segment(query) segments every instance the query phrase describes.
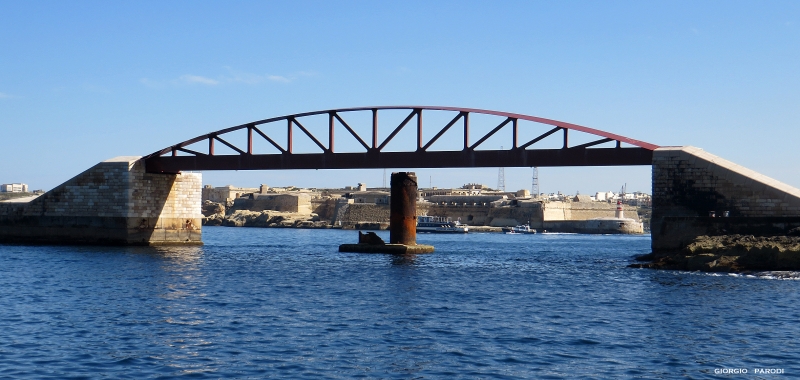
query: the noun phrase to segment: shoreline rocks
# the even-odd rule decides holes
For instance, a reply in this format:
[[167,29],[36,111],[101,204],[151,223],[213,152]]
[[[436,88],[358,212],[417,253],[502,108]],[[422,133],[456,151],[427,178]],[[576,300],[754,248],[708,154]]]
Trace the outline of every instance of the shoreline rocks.
[[[656,254],[652,253],[637,257],[636,261],[650,261],[646,263],[635,263],[628,267],[657,269],[736,273],[754,271],[789,271],[800,270],[800,236],[773,236],[767,237],[748,235],[724,235],[722,236],[700,236],[679,252]],[[789,235],[796,235],[793,231]]]
[[271,211],[260,211],[236,210],[227,215],[220,213],[209,215],[203,219],[203,226],[210,226],[247,227],[274,227],[297,228],[331,228],[328,222],[323,221],[319,221],[316,214],[305,214]]

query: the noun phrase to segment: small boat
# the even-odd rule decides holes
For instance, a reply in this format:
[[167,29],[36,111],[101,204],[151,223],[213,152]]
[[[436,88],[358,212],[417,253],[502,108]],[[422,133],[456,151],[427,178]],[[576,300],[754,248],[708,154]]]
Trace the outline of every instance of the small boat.
[[528,223],[524,225],[518,225],[514,227],[503,227],[501,230],[507,234],[534,234],[537,232],[535,229],[531,229]]
[[467,225],[459,223],[461,221],[453,221],[449,218],[433,216],[417,216],[417,222],[416,233],[467,233],[469,229]]

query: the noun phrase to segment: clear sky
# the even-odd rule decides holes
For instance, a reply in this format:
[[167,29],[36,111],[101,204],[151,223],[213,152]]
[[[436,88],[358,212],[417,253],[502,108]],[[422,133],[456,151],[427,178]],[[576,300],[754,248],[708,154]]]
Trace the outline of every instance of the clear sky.
[[[35,189],[50,189],[102,160],[121,155],[144,155],[195,136],[250,121],[300,112],[346,107],[413,104],[479,108],[527,114],[579,124],[660,145],[693,145],[796,187],[800,187],[800,1],[398,1],[134,1],[0,1],[0,183],[25,182]],[[383,184],[383,170],[204,172],[204,183],[214,185],[339,187],[364,182],[373,187]],[[650,191],[650,167],[540,168],[539,179],[542,192],[589,193],[619,189],[625,182],[629,191]],[[418,169],[421,186],[455,187],[472,181],[497,186],[497,169]],[[531,188],[530,168],[506,168],[506,189]]]

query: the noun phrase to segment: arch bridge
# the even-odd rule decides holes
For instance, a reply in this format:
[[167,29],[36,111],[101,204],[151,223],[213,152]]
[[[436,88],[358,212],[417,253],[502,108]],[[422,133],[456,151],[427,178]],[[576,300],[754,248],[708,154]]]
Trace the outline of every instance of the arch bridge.
[[[201,202],[202,174],[181,171],[228,170],[490,167],[652,165],[652,245],[654,253],[678,251],[702,235],[737,234],[770,236],[787,234],[800,226],[800,190],[693,147],[664,147],[578,125],[527,115],[468,108],[413,106],[396,106],[335,109],[289,115],[252,122],[205,134],[145,156],[120,156],[101,162],[28,203],[0,203],[0,242],[75,244],[201,244],[202,214],[198,214]],[[503,144],[507,149],[486,148]]]
[[[486,167],[609,166],[616,165],[651,165],[656,145],[607,132],[569,123],[527,115],[479,109],[426,106],[384,106],[335,109],[295,114],[255,121],[202,135],[155,152],[144,158],[148,173],[177,173],[183,170],[199,171],[205,170],[332,169]],[[435,150],[431,148],[447,131],[460,128],[463,143],[461,150]],[[391,111],[408,113],[399,125],[390,125],[392,131],[384,138],[379,138],[379,113]],[[416,143],[401,151],[387,151],[387,145],[405,128],[416,128]],[[337,126],[357,141],[360,152],[339,152],[335,148]],[[473,140],[470,131],[471,115],[480,115],[486,119],[496,119],[492,129]],[[361,136],[345,119],[356,113],[366,113],[370,121],[368,136]],[[482,145],[503,128],[511,130],[510,138],[504,145],[507,149],[482,149]],[[322,136],[313,134],[305,121],[319,115],[327,115],[327,129]],[[562,147],[553,149],[537,148],[537,143],[558,132],[564,137]],[[303,136],[312,142],[317,152],[305,153],[295,152],[294,134]],[[423,115],[433,111],[442,111],[450,121],[445,124],[423,123]],[[586,134],[595,139],[589,142],[570,145],[570,131]],[[262,153],[254,151],[254,141],[266,141],[278,153]],[[535,138],[523,141],[519,139],[522,128],[531,128]],[[235,154],[216,154],[215,148],[219,143]],[[435,135],[429,139],[424,138],[424,130],[435,131]],[[246,137],[236,136],[235,131],[246,131]],[[614,147],[597,147],[609,143],[615,143]],[[533,122],[521,125],[520,121]]]

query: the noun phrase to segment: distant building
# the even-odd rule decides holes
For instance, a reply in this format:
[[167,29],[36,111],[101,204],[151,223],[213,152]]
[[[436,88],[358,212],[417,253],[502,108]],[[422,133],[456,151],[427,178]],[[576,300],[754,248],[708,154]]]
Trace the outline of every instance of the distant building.
[[434,204],[442,205],[465,206],[471,205],[476,206],[484,206],[494,202],[505,201],[509,198],[505,195],[433,195],[435,196],[426,197],[426,200]]
[[614,193],[609,191],[607,192],[597,192],[595,196],[595,200],[598,201],[609,201],[613,200],[618,196]]
[[482,185],[478,184],[467,184],[460,188],[448,189],[447,188],[441,189],[435,187],[428,189],[420,189],[420,195],[425,198],[433,196],[442,195],[457,195],[461,196],[474,195],[480,195],[482,192],[481,187],[486,188]]
[[23,183],[13,183],[11,184],[4,184],[0,185],[0,192],[28,192],[28,185]]
[[487,186],[482,184],[474,183],[469,183],[462,186],[461,189],[465,189],[480,190],[487,189]]
[[577,194],[579,195],[575,195],[572,200],[574,202],[592,202],[592,200],[590,196],[583,194]]
[[624,197],[623,203],[633,206],[646,207],[652,207],[652,197],[650,194],[639,192],[635,192],[631,194],[626,194],[625,199]]
[[262,185],[260,189],[254,188],[240,188],[229,185],[221,187],[213,187],[210,185],[205,185],[202,190],[202,201],[208,200],[213,202],[224,203],[230,202],[245,194],[252,193],[257,193],[264,188],[270,189],[266,185]]
[[345,185],[344,190],[349,190],[358,191],[362,192],[367,191],[367,187],[365,183],[358,183],[358,186],[346,186]]
[[389,204],[390,194],[389,192],[377,191],[361,191],[350,194],[350,196],[354,201],[354,203],[361,203],[384,204]]
[[260,211],[269,210],[283,212],[287,212],[309,214],[312,212],[311,195],[307,193],[296,193],[292,194],[286,193],[279,194],[275,193],[265,194],[254,193],[252,197],[241,197],[234,199],[233,209],[240,209],[254,211]]

